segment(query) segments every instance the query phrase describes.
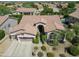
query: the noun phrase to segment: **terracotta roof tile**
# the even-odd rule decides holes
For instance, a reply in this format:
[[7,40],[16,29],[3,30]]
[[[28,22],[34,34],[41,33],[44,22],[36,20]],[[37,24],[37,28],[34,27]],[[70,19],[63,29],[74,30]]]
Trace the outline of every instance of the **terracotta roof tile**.
[[[60,21],[60,17],[57,15],[50,16],[46,16],[40,15],[42,16],[38,15],[39,16],[33,15],[28,16],[30,15],[24,15],[22,18],[22,19],[19,25],[15,26],[17,27],[12,28],[11,32],[15,31],[19,29],[24,29],[26,33],[36,34],[37,32],[37,28],[33,25],[40,22],[45,23],[44,30],[45,28],[45,32],[49,32],[56,29],[62,29],[60,30],[64,29],[64,28],[61,22]],[[55,25],[55,23],[56,23],[56,24]]]
[[19,12],[33,12],[37,9],[33,8],[17,8],[16,11]]
[[9,15],[4,15],[6,16],[0,16],[0,25],[5,21],[7,20],[8,16]]

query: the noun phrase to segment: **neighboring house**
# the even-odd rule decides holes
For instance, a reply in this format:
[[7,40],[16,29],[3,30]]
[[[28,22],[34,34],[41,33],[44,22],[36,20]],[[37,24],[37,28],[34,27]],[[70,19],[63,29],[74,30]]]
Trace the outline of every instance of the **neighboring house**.
[[22,18],[21,22],[19,23],[21,24],[19,24],[13,28],[10,29],[10,36],[13,40],[13,37],[15,40],[15,38],[19,40],[20,39],[29,39],[27,38],[31,39],[34,38],[37,32],[41,32],[40,33],[43,31],[49,35],[52,31],[57,29],[58,30],[64,30],[63,24],[61,23],[60,18],[58,15],[49,16],[43,15],[37,15],[39,16],[33,15],[31,15],[27,16],[29,15],[24,15]]
[[17,24],[17,21],[13,19],[9,19],[9,16],[7,15],[3,16],[0,16],[0,29],[5,30],[5,32],[8,32],[10,27],[15,26],[13,25]]
[[21,8],[17,8],[16,11],[18,13],[28,15],[34,15],[36,11],[36,9],[34,8],[27,8],[19,7]]

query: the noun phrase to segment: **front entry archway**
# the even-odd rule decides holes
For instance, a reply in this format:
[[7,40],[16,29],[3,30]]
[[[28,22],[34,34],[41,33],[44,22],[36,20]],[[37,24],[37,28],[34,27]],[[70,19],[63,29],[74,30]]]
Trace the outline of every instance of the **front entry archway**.
[[42,25],[38,25],[38,27],[37,27],[40,33],[40,34],[44,34],[45,33],[44,28],[44,26]]

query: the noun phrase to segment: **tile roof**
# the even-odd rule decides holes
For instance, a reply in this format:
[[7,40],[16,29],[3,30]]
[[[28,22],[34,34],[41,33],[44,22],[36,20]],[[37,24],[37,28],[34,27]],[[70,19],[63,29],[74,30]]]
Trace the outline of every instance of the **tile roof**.
[[58,15],[48,16],[44,15],[40,15],[36,16],[37,15],[33,15],[27,16],[29,15],[24,15],[22,18],[22,19],[19,25],[18,25],[13,28],[12,28],[10,32],[13,32],[20,29],[25,29],[23,30],[27,33],[36,34],[37,32],[37,28],[33,25],[40,22],[45,23],[45,24],[44,28],[45,32],[49,32],[56,29],[63,30],[64,28],[61,22],[60,21],[60,17]]
[[4,15],[6,16],[0,16],[0,25],[7,20],[8,16],[9,15]]
[[33,8],[17,8],[16,11],[19,12],[33,12],[37,9]]

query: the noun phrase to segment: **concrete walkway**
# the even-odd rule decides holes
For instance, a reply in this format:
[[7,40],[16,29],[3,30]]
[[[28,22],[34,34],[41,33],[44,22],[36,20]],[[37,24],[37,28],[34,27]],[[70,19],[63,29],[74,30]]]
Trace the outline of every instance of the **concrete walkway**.
[[25,41],[19,42],[15,40],[14,39],[11,45],[8,49],[3,55],[3,56],[10,57],[31,57],[32,55],[32,41]]

